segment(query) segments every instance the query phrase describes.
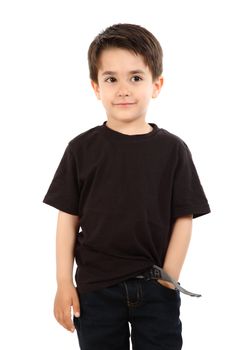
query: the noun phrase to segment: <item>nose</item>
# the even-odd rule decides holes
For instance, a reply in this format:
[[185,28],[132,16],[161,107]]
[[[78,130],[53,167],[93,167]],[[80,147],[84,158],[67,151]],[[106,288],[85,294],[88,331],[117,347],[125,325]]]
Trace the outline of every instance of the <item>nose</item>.
[[127,86],[125,85],[127,84],[121,84],[119,87],[117,94],[117,95],[121,97],[122,96],[129,96],[130,94],[130,92]]

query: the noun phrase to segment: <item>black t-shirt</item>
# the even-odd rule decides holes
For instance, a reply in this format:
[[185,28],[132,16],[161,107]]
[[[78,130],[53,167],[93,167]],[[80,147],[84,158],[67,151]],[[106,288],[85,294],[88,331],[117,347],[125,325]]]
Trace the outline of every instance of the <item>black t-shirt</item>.
[[62,157],[43,202],[60,210],[80,217],[80,223],[77,230],[74,254],[77,265],[75,280],[80,293],[89,292],[118,283],[126,279],[137,275],[155,264],[162,267],[169,242],[174,220],[178,217],[190,214],[195,218],[210,213],[210,208],[194,164],[190,150],[184,141],[179,137],[153,123],[148,123],[154,128],[151,132],[144,134],[127,135],[114,130],[106,126],[106,120],[103,124],[90,129],[78,135],[69,142]]

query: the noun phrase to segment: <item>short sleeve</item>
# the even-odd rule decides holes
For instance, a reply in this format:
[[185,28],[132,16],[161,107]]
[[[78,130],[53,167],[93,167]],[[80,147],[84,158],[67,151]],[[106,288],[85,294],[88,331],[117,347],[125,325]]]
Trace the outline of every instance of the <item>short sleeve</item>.
[[72,215],[79,215],[79,190],[78,167],[77,162],[71,149],[70,145],[69,143],[65,150],[51,183],[45,196],[43,202],[56,208],[60,210],[68,213]]
[[193,214],[193,219],[203,215],[210,213],[210,209],[208,201],[205,194],[192,158],[192,155],[186,143],[182,141],[179,146],[177,163],[174,175],[172,195],[172,201],[171,216],[174,218],[190,214]]

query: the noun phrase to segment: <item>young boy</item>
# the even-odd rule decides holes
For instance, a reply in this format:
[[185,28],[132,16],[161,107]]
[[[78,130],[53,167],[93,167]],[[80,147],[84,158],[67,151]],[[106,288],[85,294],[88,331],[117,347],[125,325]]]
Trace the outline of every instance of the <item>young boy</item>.
[[[57,291],[54,304],[54,315],[58,322],[72,332],[76,329],[81,350],[129,350],[129,321],[131,325],[131,338],[134,350],[171,349],[177,350],[182,348],[182,325],[180,319],[180,291],[193,296],[199,295],[186,291],[177,283],[189,244],[192,228],[192,219],[210,213],[210,208],[198,176],[189,148],[181,138],[151,122],[145,122],[147,109],[151,98],[157,97],[163,85],[162,48],[154,35],[141,26],[132,24],[118,24],[109,27],[95,38],[89,47],[88,56],[91,83],[97,98],[101,100],[106,111],[107,119],[103,124],[92,128],[80,134],[69,142],[43,202],[58,209],[57,237],[56,241],[57,263]],[[77,264],[75,279],[77,287],[73,283],[73,268],[74,258]],[[71,318],[71,305],[73,309],[73,324]]]

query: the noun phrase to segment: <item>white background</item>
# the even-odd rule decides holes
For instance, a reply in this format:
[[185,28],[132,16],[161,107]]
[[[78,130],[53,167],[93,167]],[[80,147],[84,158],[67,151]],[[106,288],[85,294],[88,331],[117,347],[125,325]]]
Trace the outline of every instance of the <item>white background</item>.
[[181,137],[189,146],[212,212],[193,221],[193,236],[181,279],[183,285],[188,289],[202,293],[203,297],[198,299],[182,295],[181,317],[183,322],[184,350],[219,349],[232,349],[232,300],[232,247],[231,243],[232,227],[232,131],[231,127],[232,109],[233,52],[232,47],[232,20],[231,1],[145,1],[72,1],[30,0],[12,1],[0,1],[0,103],[1,125],[0,131],[1,153],[1,203],[0,268],[1,283],[0,311],[1,349],[54,349],[59,350],[79,348],[76,333],[71,333],[57,323],[53,315],[53,303],[56,290],[55,267],[55,234],[57,210],[42,203],[43,199],[66,146],[70,139],[94,126],[100,125],[107,119],[101,102],[97,100],[91,88],[87,63],[87,50],[90,43],[98,33],[110,25],[125,22],[139,24],[152,31],[161,43],[164,53],[164,86],[158,99],[152,100],[146,120],[167,129]]

